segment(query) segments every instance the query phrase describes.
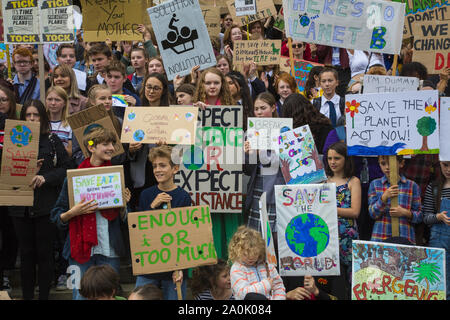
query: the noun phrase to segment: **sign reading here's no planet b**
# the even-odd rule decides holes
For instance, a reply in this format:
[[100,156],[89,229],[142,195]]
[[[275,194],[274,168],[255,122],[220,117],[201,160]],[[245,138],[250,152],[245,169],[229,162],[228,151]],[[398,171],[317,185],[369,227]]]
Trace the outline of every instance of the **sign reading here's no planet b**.
[[201,70],[217,65],[210,38],[208,32],[198,0],[173,0],[147,9],[154,31],[163,61],[168,80],[173,80],[177,74],[181,76],[188,75],[194,66],[199,65]]

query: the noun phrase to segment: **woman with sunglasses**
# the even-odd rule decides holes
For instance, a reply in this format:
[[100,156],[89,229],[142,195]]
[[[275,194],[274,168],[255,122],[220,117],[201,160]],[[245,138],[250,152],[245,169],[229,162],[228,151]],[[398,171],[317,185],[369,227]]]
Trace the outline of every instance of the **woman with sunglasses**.
[[[313,62],[318,62],[317,52],[317,48],[315,44],[309,44],[305,42],[297,41],[292,40],[292,51],[293,57],[294,59],[305,60]],[[289,52],[288,48],[287,41],[282,43],[282,55],[290,57],[289,56]]]

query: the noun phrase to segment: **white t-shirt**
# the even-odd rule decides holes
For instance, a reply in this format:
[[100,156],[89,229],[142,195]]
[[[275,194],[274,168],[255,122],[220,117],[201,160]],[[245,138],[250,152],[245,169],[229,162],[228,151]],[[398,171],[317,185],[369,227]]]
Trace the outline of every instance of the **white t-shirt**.
[[68,143],[72,140],[72,130],[70,126],[69,125],[65,126],[62,125],[62,121],[50,121],[51,125],[51,132],[57,135],[65,147],[67,147]]
[[320,112],[327,117],[330,118],[330,107],[327,101],[330,101],[334,103],[335,108],[336,112],[336,121],[341,117],[340,106],[339,108],[340,96],[336,94],[331,98],[333,99],[327,100],[326,97],[323,95],[322,95]]
[[[383,55],[379,53],[373,53],[369,60],[370,52],[367,56],[364,51],[360,50],[355,50],[353,55],[347,50],[349,58],[349,64],[351,71],[351,78],[358,74],[364,73],[366,69],[370,68],[372,65],[379,64],[385,66],[384,62]],[[366,66],[369,64],[369,67]]]

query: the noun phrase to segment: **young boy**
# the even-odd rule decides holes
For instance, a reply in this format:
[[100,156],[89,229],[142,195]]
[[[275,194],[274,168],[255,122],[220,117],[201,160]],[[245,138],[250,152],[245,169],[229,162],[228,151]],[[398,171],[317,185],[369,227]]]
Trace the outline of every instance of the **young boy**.
[[[158,184],[142,191],[139,202],[139,207],[138,211],[143,211],[163,209],[167,209],[170,201],[171,208],[191,206],[191,199],[188,193],[174,183],[174,175],[179,170],[179,166],[172,161],[172,147],[166,145],[162,145],[157,147],[152,148],[149,153],[149,159],[153,166],[153,171]],[[159,273],[141,276],[137,276],[136,288],[144,285],[150,283],[162,288],[165,300],[177,300],[175,281],[182,281],[181,291],[184,299],[186,292],[186,283],[183,279],[187,274],[185,269],[182,273],[178,271]]]
[[[398,183],[393,185],[389,181],[389,177],[390,169],[388,156],[379,156],[378,159],[381,170],[384,176],[371,182],[368,195],[369,205],[369,214],[375,221],[372,233],[371,241],[377,241],[381,242],[393,236],[392,231],[392,222],[391,217],[396,217],[399,221],[399,237],[404,238],[415,245],[415,233],[413,224],[417,224],[421,222],[422,218],[421,207],[420,190],[417,184],[410,180],[406,179],[403,175],[399,175]],[[397,156],[398,169],[397,174],[403,166],[404,162],[402,156]],[[398,207],[390,207],[391,199],[398,195]]]
[[33,73],[33,57],[32,52],[25,48],[21,47],[13,51],[13,61],[14,67],[17,72],[13,80],[14,87],[16,96],[16,102],[23,105],[26,100],[33,99],[40,100],[40,83],[38,78]]
[[[105,69],[105,75],[106,73],[105,81],[109,88],[110,88],[113,95],[124,95],[124,99],[128,104],[130,106],[137,106],[141,105],[140,97],[134,93],[127,89],[124,85],[127,80],[125,68],[120,62],[112,61]],[[115,107],[113,98],[113,110],[116,116],[123,119],[124,113],[124,107]]]
[[339,84],[338,72],[334,68],[330,67],[325,67],[319,74],[319,79],[320,85],[323,90],[323,96],[314,99],[313,104],[320,112],[329,118],[334,129],[340,118],[345,116],[345,98],[341,97],[336,93],[336,89]]
[[83,276],[80,282],[80,294],[85,298],[89,300],[127,300],[126,298],[122,297],[116,295],[120,289],[120,276],[113,268],[108,265],[91,266]]
[[[119,273],[120,261],[120,256],[124,255],[125,249],[119,224],[126,219],[126,208],[116,209],[107,209],[99,210],[97,204],[93,199],[89,201],[82,201],[69,209],[69,198],[67,184],[67,179],[65,179],[61,192],[51,214],[51,220],[62,230],[69,230],[63,250],[63,257],[68,260],[72,270],[80,270],[76,274],[79,280],[89,267],[96,265],[108,264]],[[111,159],[115,150],[114,145],[116,141],[116,137],[112,131],[104,128],[98,128],[93,130],[85,136],[83,142],[91,156],[83,161],[78,168],[89,168],[111,166]],[[76,284],[73,289],[73,300],[83,300]],[[129,202],[129,193],[126,189],[126,202]]]

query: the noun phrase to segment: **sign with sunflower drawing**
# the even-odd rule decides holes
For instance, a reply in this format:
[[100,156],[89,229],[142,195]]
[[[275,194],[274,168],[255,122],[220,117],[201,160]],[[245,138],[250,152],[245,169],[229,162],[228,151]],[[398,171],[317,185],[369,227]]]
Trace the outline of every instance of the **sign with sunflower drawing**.
[[354,240],[352,254],[352,300],[446,300],[445,263],[445,249],[396,244]]
[[346,95],[346,132],[348,151],[348,155],[401,155],[424,154],[439,154],[439,112],[438,108],[439,100],[437,90],[425,90],[423,91],[413,91],[390,93],[377,93],[350,95]]

